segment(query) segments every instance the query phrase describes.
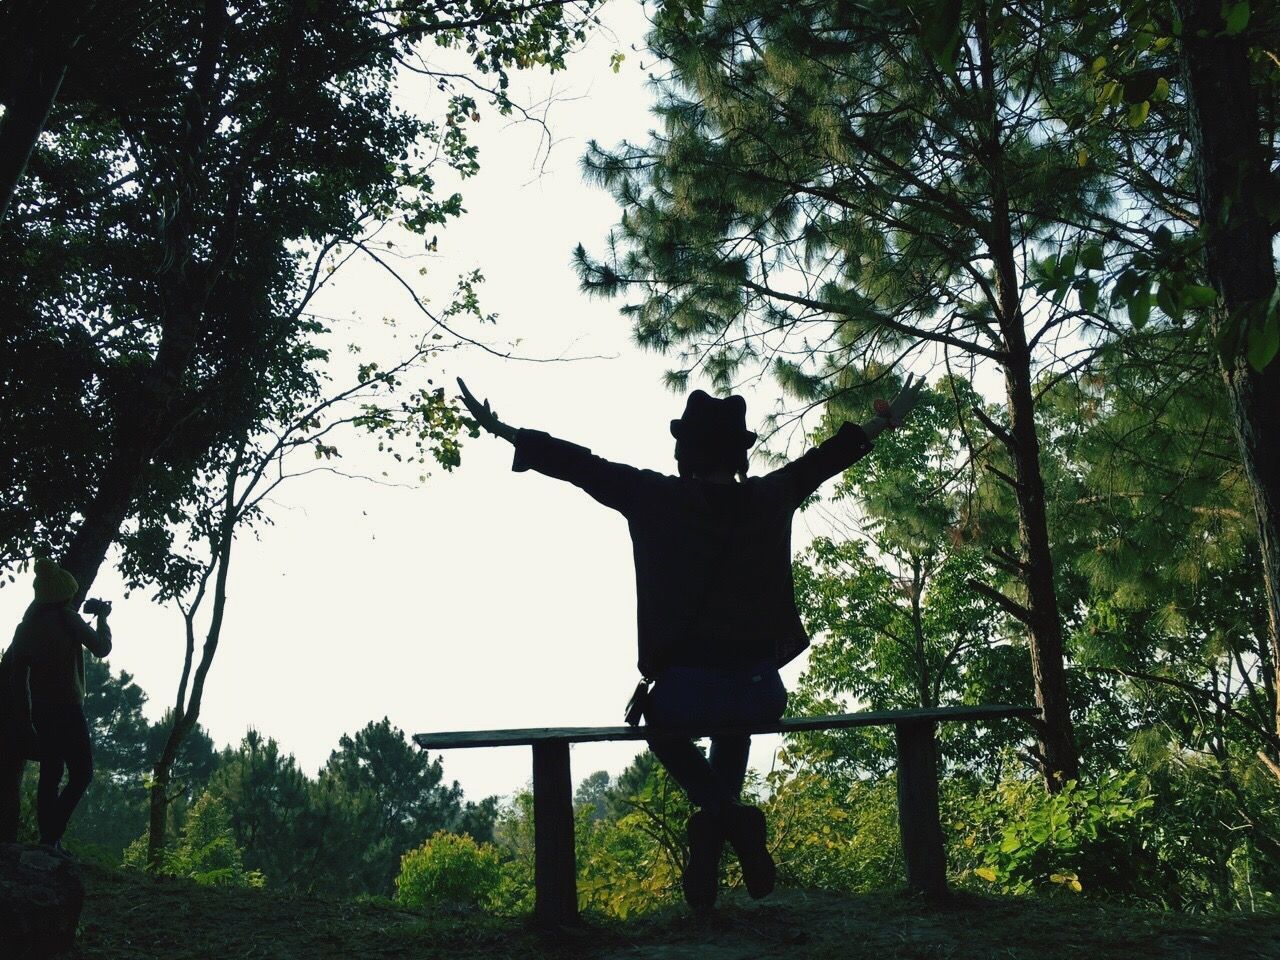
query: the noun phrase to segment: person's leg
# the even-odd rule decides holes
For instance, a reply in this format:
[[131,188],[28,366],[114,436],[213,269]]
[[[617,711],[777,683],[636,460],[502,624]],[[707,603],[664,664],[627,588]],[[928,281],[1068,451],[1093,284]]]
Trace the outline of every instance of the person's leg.
[[[762,667],[731,678],[731,694],[724,708],[727,723],[750,723],[774,721],[781,717],[785,710],[787,694],[777,670],[771,667]],[[709,763],[719,782],[722,795],[734,802],[740,797],[749,760],[750,736],[723,736],[712,738]]]
[[673,740],[651,739],[648,746],[670,775],[685,792],[691,804],[700,808],[717,810],[727,799],[720,779],[713,771],[706,757],[691,740]]
[[[689,739],[659,738],[649,740],[650,748],[697,808],[688,821],[689,858],[682,873],[682,887],[686,901],[695,911],[702,912],[713,908],[718,892],[719,865],[724,842],[724,828],[720,813],[729,801],[722,784],[706,758]],[[645,711],[646,719],[650,726],[680,728],[716,720],[711,692],[712,678],[707,672],[690,668],[673,668],[665,672],[655,684]]]
[[56,745],[56,737],[51,723],[38,724],[41,748],[36,801],[37,821],[41,843],[52,844],[57,839],[54,835],[59,817],[58,806],[58,796],[64,768],[63,755]]
[[[706,671],[677,667],[664,672],[654,685],[645,712],[645,719],[650,727],[688,727],[707,721],[706,708],[711,706]],[[654,737],[649,740],[650,749],[685,792],[692,805],[715,812],[729,799],[721,780],[713,770],[707,758],[691,740]]]
[[[750,745],[750,737],[723,737],[712,740],[711,765],[732,799],[724,808],[722,816],[724,835],[737,854],[747,890],[754,899],[766,896],[773,890],[776,880],[776,868],[767,845],[767,824],[763,812],[755,807],[742,805],[739,800],[746,772]],[[763,666],[739,675],[735,680],[737,710],[733,722],[752,723],[773,721],[781,717],[786,705],[786,691],[776,670],[770,666]]]
[[[54,811],[49,824],[49,842],[56,843],[62,839],[74,810],[92,781],[93,773],[92,747],[88,724],[82,710],[77,706],[67,708],[60,718],[62,756],[68,772],[67,784],[58,795]],[[42,824],[42,834],[45,828]]]
[[737,800],[740,796],[745,779],[749,756],[751,739],[747,736],[712,737],[709,755],[709,766],[715,775],[721,794],[731,801]]
[[22,777],[25,766],[25,761],[12,738],[0,735],[0,843],[13,843],[17,841],[20,818]]

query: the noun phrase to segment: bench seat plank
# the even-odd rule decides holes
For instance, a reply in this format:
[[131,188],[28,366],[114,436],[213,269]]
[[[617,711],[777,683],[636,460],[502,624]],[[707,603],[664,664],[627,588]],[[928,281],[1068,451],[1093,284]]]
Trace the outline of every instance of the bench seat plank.
[[[949,721],[985,722],[1006,718],[1032,719],[1042,712],[1034,706],[998,704],[866,712],[786,719],[777,722],[737,727],[659,728],[663,737],[697,737],[719,734],[769,734],[883,725],[894,725],[898,749],[898,792],[900,828],[909,889],[930,896],[946,895],[945,847],[939,820],[936,724]],[[570,745],[577,742],[645,740],[655,728],[613,726],[517,729],[416,734],[413,739],[420,748],[431,749],[532,745],[534,774],[535,892],[535,919],[539,926],[552,929],[578,922]]]
[[[689,730],[662,728],[663,737],[702,737],[714,734],[769,734],[918,722],[979,721],[1013,717],[1031,718],[1041,713],[1037,707],[998,704],[864,712],[815,717],[789,718],[772,723],[738,727],[708,727]],[[645,740],[651,728],[646,726],[632,727],[623,725],[607,727],[564,727],[445,732],[414,734],[413,739],[420,748],[440,750],[444,749],[528,745],[550,741],[585,742]]]

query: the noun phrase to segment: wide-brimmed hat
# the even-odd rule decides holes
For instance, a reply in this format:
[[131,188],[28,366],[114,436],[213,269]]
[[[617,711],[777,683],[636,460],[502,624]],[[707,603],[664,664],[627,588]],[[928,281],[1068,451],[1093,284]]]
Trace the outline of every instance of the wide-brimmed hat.
[[35,576],[34,585],[35,600],[39,603],[64,602],[73,598],[79,589],[78,584],[73,575],[59,566],[51,560],[42,557],[36,559],[34,565]]
[[725,445],[746,450],[757,441],[757,434],[746,427],[746,403],[743,397],[734,395],[724,398],[715,398],[701,390],[694,390],[688,397],[682,418],[671,420],[670,427],[671,435],[684,443],[699,445]]

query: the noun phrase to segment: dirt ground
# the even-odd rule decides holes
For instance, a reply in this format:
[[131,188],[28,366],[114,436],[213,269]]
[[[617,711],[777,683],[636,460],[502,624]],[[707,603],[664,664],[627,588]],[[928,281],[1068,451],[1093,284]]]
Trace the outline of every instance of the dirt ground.
[[711,917],[697,919],[678,907],[622,922],[586,919],[579,927],[548,933],[534,930],[527,920],[455,911],[424,914],[377,902],[345,902],[279,895],[266,891],[202,888],[193,884],[89,867],[86,871],[87,900],[75,957],[117,960],[203,960],[220,957],[325,960],[341,958],[510,958],[590,960],[860,960],[1042,960],[1079,957],[1088,960],[1136,960],[1140,958],[1215,960],[1277,960],[1280,956],[1280,916],[1192,917],[1109,908],[1077,899],[996,898],[959,895],[946,907],[931,906],[892,892],[853,896],[785,889],[756,904],[737,892],[729,893]]

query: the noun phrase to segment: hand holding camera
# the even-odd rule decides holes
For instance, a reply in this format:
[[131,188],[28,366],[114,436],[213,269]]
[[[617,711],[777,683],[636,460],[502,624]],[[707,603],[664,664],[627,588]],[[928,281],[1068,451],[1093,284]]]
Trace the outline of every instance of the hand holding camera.
[[94,615],[105,618],[110,614],[112,607],[111,602],[96,598],[92,598],[85,601],[82,607],[83,612],[90,615]]

